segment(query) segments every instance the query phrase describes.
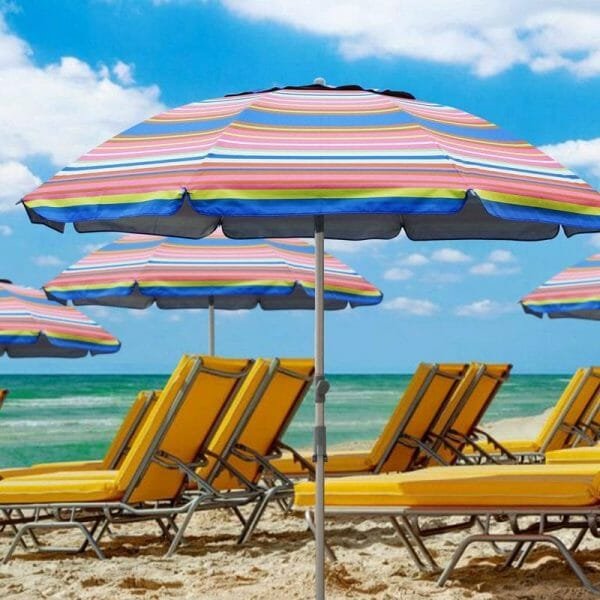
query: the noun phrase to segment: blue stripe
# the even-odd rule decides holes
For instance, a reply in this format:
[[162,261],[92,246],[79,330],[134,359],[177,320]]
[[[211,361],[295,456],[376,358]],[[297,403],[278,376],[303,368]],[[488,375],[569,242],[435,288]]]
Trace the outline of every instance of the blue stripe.
[[499,202],[485,198],[485,192],[481,192],[477,191],[484,207],[492,215],[502,219],[543,223],[600,230],[600,215],[594,216],[566,212],[557,210],[515,205]]
[[362,114],[326,114],[274,112],[268,112],[256,110],[250,108],[243,111],[237,116],[236,121],[242,123],[268,125],[282,127],[376,127],[418,125],[446,134],[492,141],[516,141],[514,137],[498,127],[470,127],[462,125],[445,124],[408,114],[401,109],[393,112]]
[[146,216],[152,216],[161,217],[174,215],[181,207],[183,199],[153,199],[131,203],[115,204],[100,204],[84,205],[73,207],[40,207],[36,209],[36,213],[45,219],[62,223],[82,221],[93,221],[97,220]]
[[464,204],[464,199],[410,197],[402,198],[382,196],[367,199],[342,197],[338,199],[329,199],[312,198],[300,199],[260,200],[240,198],[225,198],[217,200],[204,200],[191,198],[191,203],[200,214],[215,217],[274,217],[349,214],[448,214],[460,211]]
[[145,136],[164,135],[182,133],[200,133],[215,129],[224,128],[237,118],[237,113],[229,117],[217,119],[205,120],[196,120],[181,122],[152,122],[144,121],[122,132],[116,139],[131,136]]
[[565,316],[576,317],[573,313],[587,311],[598,311],[598,317],[600,318],[600,300],[595,300],[593,301],[574,303],[557,303],[538,305],[523,303],[524,308],[529,312],[535,313],[541,315],[556,315],[565,314]]

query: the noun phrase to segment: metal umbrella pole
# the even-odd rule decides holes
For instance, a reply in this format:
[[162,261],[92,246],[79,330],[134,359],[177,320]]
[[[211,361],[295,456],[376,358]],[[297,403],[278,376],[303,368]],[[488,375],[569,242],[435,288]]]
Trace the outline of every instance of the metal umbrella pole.
[[314,452],[313,461],[316,465],[315,472],[316,497],[315,508],[315,534],[316,550],[315,595],[318,600],[323,600],[325,596],[325,579],[324,575],[325,563],[324,489],[324,483],[326,452],[325,401],[329,385],[325,378],[324,369],[324,216],[316,216],[315,221],[314,239],[315,243],[315,351],[315,409]]
[[214,357],[215,353],[215,317],[214,296],[209,296],[208,307],[209,312],[208,319],[209,323],[208,332],[208,339],[209,355]]

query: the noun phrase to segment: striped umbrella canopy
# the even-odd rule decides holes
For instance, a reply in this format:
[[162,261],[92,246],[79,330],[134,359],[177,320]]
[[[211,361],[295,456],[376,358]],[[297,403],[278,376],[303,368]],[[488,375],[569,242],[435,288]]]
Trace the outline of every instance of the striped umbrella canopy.
[[[218,231],[206,238],[199,240],[132,234],[96,250],[68,268],[44,286],[49,298],[62,302],[71,301],[75,304],[97,304],[133,308],[146,308],[154,303],[160,308],[209,308],[209,348],[214,353],[214,309],[250,309],[259,305],[264,309],[314,309],[315,270],[314,246],[296,239],[231,240]],[[381,303],[382,293],[352,269],[330,254],[325,254],[325,309],[333,310]]]
[[314,215],[325,215],[325,236],[346,239],[391,238],[403,228],[411,239],[546,239],[554,237],[562,224],[568,236],[584,228],[600,228],[600,196],[579,177],[536,148],[483,119],[452,107],[417,100],[406,92],[364,90],[357,86],[331,87],[316,85],[240,94],[184,105],[143,121],[93,149],[22,199],[31,220],[61,230],[71,221],[79,231],[122,231],[201,238],[221,224],[228,237],[305,237],[314,235]]
[[6,354],[11,357],[48,357],[71,358],[83,357],[89,353],[93,355],[117,352],[120,348],[120,342],[83,313],[72,307],[63,306],[48,299],[42,290],[19,286],[3,280],[0,283],[0,356]]
[[270,89],[192,103],[167,111],[134,126],[92,150],[22,199],[31,220],[61,230],[70,222],[79,231],[121,231],[201,238],[221,226],[228,238],[315,237],[315,315],[316,597],[324,598],[324,471],[325,449],[324,403],[328,385],[324,378],[324,349],[323,278],[325,237],[352,240],[395,237],[402,229],[413,240],[484,239],[538,240],[554,238],[562,228],[567,235],[600,229],[600,195],[579,177],[536,148],[482,118],[448,106],[417,100],[407,92],[369,90],[356,86],[329,87],[320,80],[313,85]]
[[596,320],[600,320],[600,253],[597,253],[557,274],[519,301],[526,312],[542,318],[544,314],[551,318],[574,318]]

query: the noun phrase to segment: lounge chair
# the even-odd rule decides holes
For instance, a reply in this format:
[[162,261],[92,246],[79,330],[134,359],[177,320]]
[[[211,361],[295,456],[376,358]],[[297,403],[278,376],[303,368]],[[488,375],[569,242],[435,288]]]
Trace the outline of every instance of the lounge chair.
[[[240,394],[253,396],[267,373],[268,365],[265,361],[192,356],[184,356],[153,406],[133,444],[118,469],[101,471],[70,471],[8,478],[0,481],[0,509],[5,515],[4,523],[16,529],[13,541],[4,559],[8,561],[25,535],[44,529],[78,529],[86,539],[77,552],[90,546],[99,558],[104,557],[98,543],[109,524],[146,519],[157,520],[166,535],[175,528],[173,518],[179,514],[189,515],[203,502],[218,507],[237,506],[257,499],[252,496],[231,498],[215,493],[211,487],[191,497],[181,494],[190,477],[196,481],[195,470],[203,460],[203,453],[234,398]],[[179,532],[172,541],[170,551],[174,550],[181,540]]]
[[[593,586],[571,553],[587,531],[600,538],[598,523],[600,515],[600,467],[596,464],[558,465],[535,464],[531,465],[499,465],[436,467],[405,473],[336,478],[328,478],[325,482],[326,515],[330,517],[347,518],[365,517],[390,519],[404,546],[419,569],[425,571],[439,570],[437,563],[425,545],[426,537],[478,526],[484,529],[479,533],[468,532],[438,579],[439,586],[444,584],[467,547],[474,542],[508,543],[513,545],[513,551],[507,555],[505,567],[521,567],[533,546],[540,543],[551,544],[559,551],[586,589],[600,594],[600,589]],[[305,481],[295,484],[294,509],[305,513],[309,526],[313,527],[314,482]],[[570,550],[556,534],[562,530],[577,530],[578,534]],[[418,521],[434,517],[439,524],[426,526]],[[335,558],[332,548],[328,548],[329,557]],[[465,521],[456,523],[456,517],[464,517]],[[450,520],[445,523],[440,525],[439,520]]]
[[237,396],[221,422],[220,426],[211,440],[205,452],[207,464],[196,471],[203,482],[219,492],[247,496],[248,492],[253,492],[261,498],[255,504],[249,517],[245,518],[238,512],[244,526],[238,542],[243,543],[248,540],[270,501],[292,498],[293,484],[289,479],[272,467],[269,460],[283,448],[290,448],[281,441],[283,436],[312,383],[314,371],[314,361],[310,359],[283,359],[272,359],[267,374],[253,396]]
[[600,438],[600,367],[580,368],[574,374],[545,422],[535,440],[508,440],[500,442],[500,448],[496,448],[493,443],[480,445],[479,449],[490,455],[506,451],[523,462],[543,462],[548,452],[570,447],[594,445]]
[[[468,370],[468,364],[432,364],[420,363],[382,432],[369,451],[333,452],[329,453],[325,465],[326,475],[340,475],[408,470],[419,455],[419,443],[426,439],[427,434],[459,385]],[[302,477],[312,474],[311,455],[300,455],[296,453],[290,453],[282,458],[272,461],[273,467],[290,477]]]
[[[452,465],[458,462],[468,464],[484,462],[517,462],[490,434],[479,427],[480,421],[502,385],[508,379],[512,366],[508,364],[496,364],[472,363],[459,385],[428,433],[424,447],[427,452],[424,456],[425,460],[417,461],[415,466],[429,466]],[[483,445],[491,445],[503,453],[501,457],[494,457],[484,450]],[[465,454],[466,447],[479,450],[476,454]]]
[[27,467],[0,469],[0,479],[12,477],[64,471],[99,470],[112,470],[118,468],[134,440],[158,395],[158,392],[146,391],[140,391],[125,416],[102,460],[57,462],[37,464]]

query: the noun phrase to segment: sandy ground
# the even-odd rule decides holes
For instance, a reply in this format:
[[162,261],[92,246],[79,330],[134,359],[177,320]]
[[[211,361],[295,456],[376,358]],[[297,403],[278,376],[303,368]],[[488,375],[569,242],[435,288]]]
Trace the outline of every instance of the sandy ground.
[[[18,552],[10,563],[0,567],[0,598],[20,599],[53,598],[77,599],[182,598],[254,599],[277,598],[298,599],[312,597],[314,543],[302,519],[273,508],[268,512],[251,541],[244,547],[235,545],[240,523],[227,511],[214,511],[195,515],[184,545],[173,559],[162,558],[166,546],[154,524],[119,526],[114,539],[105,538],[103,545],[108,560],[100,561],[91,553],[75,556]],[[420,575],[409,559],[389,523],[383,520],[329,521],[328,538],[338,555],[338,562],[327,565],[328,598],[427,599],[553,599],[570,600],[590,598],[554,551],[540,547],[523,570],[506,572],[498,570],[503,560],[488,545],[473,546],[462,560],[452,579],[445,588],[437,587],[433,577]],[[600,553],[591,537],[576,556],[592,580],[600,583]],[[441,564],[449,557],[459,538],[453,534],[428,540],[428,545]],[[46,534],[45,539],[54,543],[75,545],[80,539],[72,532]],[[539,418],[530,421],[519,420],[518,437],[536,433]],[[515,421],[505,421],[494,425],[494,432],[504,438],[514,429]],[[0,533],[0,553],[7,548],[9,536]],[[567,533],[563,536],[568,540],[573,534]]]

